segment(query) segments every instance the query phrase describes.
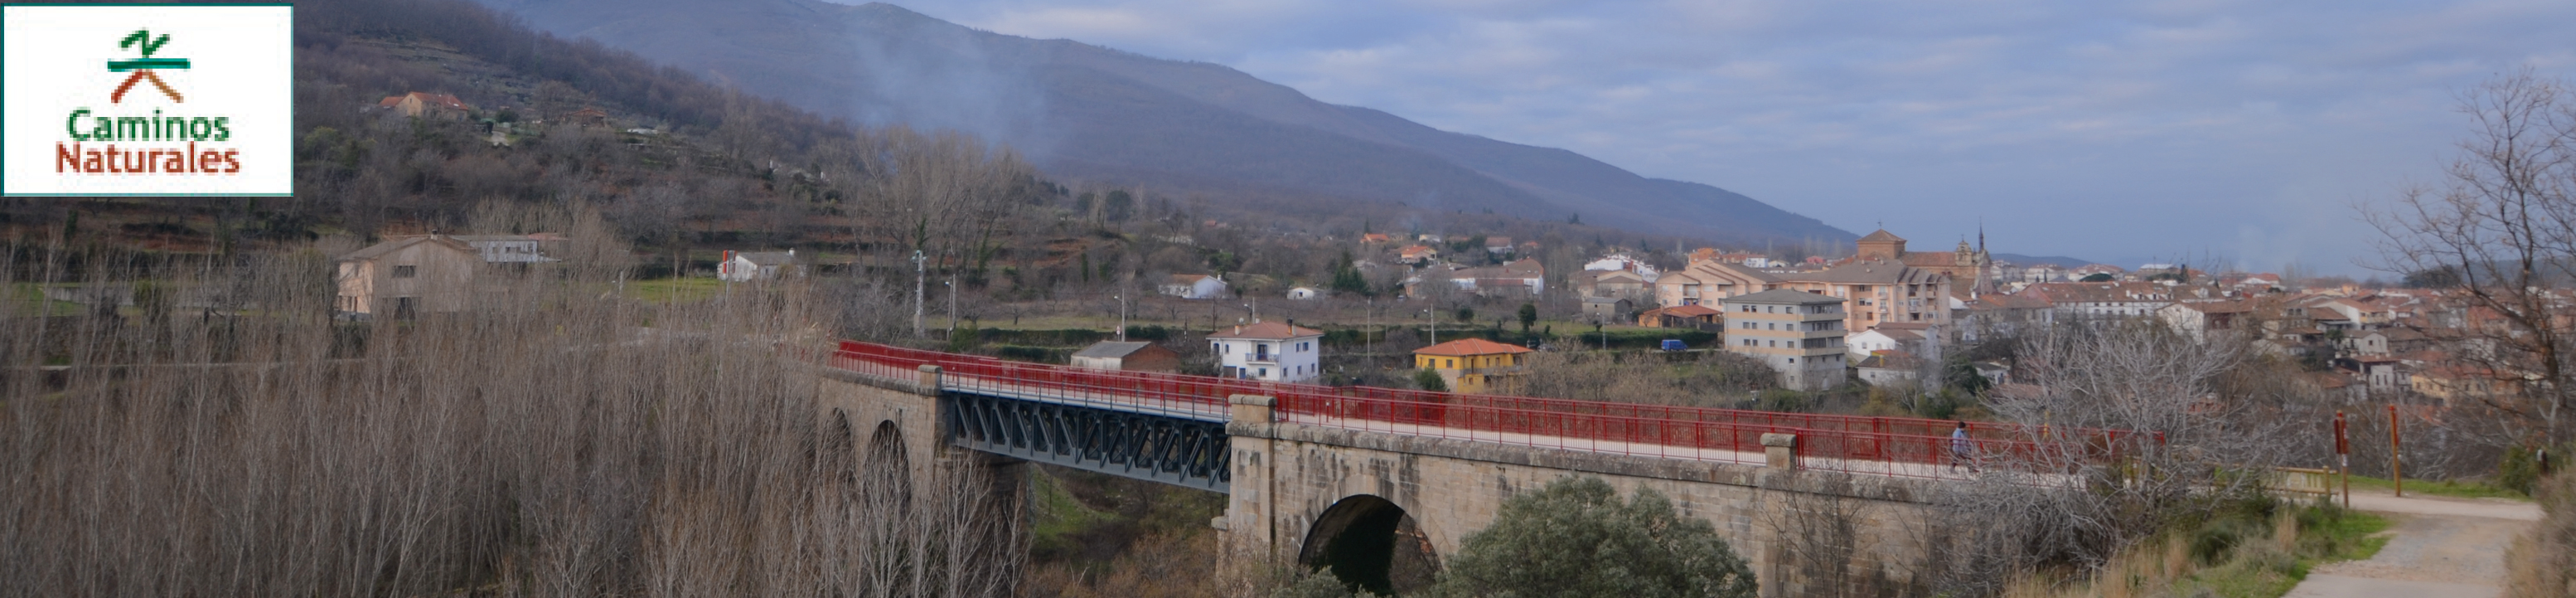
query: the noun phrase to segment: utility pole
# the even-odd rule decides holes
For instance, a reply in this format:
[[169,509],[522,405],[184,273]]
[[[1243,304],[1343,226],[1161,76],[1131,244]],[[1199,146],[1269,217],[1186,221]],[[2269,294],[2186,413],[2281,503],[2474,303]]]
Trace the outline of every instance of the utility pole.
[[923,304],[924,300],[925,273],[924,264],[926,259],[922,251],[917,250],[910,259],[916,266],[915,314],[913,320],[916,338],[923,337],[925,333],[923,324],[924,308]]
[[943,261],[944,267],[948,267],[950,271],[950,278],[947,282],[949,289],[949,304],[948,309],[949,321],[949,334],[952,340],[959,320],[956,306],[957,296],[958,275],[959,267],[944,265],[945,255]]
[[2399,429],[2400,423],[2397,405],[2392,404],[2387,406],[2389,414],[2391,462],[2391,476],[2395,496],[2403,498],[2403,486],[2400,453],[2400,434]]
[[1122,294],[1114,295],[1113,298],[1118,300],[1120,305],[1120,317],[1117,332],[1119,342],[1127,342],[1126,330],[1127,326],[1127,303]]
[[2347,423],[2344,412],[2338,408],[2333,419],[2334,445],[2338,460],[2338,475],[2342,488],[2344,507],[2350,509],[2349,468],[2349,448],[2347,432]]
[[1437,339],[1437,320],[1439,315],[1436,308],[1423,310],[1422,313],[1426,315],[1429,322],[1429,330],[1430,344],[1434,345],[1438,344]]

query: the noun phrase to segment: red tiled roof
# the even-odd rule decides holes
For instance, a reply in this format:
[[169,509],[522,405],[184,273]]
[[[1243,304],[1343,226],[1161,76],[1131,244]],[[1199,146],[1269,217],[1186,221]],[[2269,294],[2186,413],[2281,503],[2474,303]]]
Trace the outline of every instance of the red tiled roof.
[[1415,355],[1460,356],[1527,353],[1533,350],[1519,346],[1474,338],[1469,338],[1428,346],[1414,351]]
[[1721,311],[1702,305],[1695,304],[1663,308],[1659,311],[1664,315],[1679,317],[1695,317],[1721,314]]

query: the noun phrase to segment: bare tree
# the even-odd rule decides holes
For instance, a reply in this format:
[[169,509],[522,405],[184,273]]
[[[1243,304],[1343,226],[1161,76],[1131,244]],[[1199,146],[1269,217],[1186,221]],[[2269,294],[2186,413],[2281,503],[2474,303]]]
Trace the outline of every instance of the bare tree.
[[2212,513],[2233,501],[2260,495],[2264,471],[2288,454],[2279,444],[2298,441],[2284,432],[2288,424],[2270,404],[2219,394],[2218,381],[2246,360],[2250,338],[2216,333],[2204,338],[2176,331],[2153,319],[2070,320],[2023,336],[2014,377],[2026,383],[1988,394],[1986,405],[2004,419],[2021,425],[2016,436],[1974,445],[1973,456],[1982,471],[1968,484],[1945,484],[1928,499],[1976,526],[1952,531],[1960,551],[1931,572],[1935,586],[1978,595],[1996,593],[2014,574],[2045,566],[2099,567],[2123,546],[2175,522]]
[[2451,356],[2502,391],[2478,399],[2520,421],[2517,437],[2541,436],[2554,443],[2571,437],[2568,409],[2576,406],[2576,320],[2567,295],[2552,289],[2576,281],[2576,87],[2566,80],[2539,76],[2527,69],[2494,78],[2462,95],[2459,107],[2474,126],[2440,185],[2406,188],[2392,208],[2365,210],[2365,216],[2385,237],[2378,243],[2383,267],[2421,284],[2447,288],[2456,304],[2467,308],[2462,326],[2471,337]]
[[[902,465],[859,460],[845,428],[818,411],[819,381],[791,358],[826,341],[838,308],[794,281],[760,288],[757,302],[667,307],[610,292],[625,253],[597,216],[583,211],[519,225],[568,226],[575,241],[558,264],[478,275],[470,309],[401,322],[334,319],[330,262],[309,248],[204,268],[91,270],[92,282],[151,281],[186,296],[223,288],[214,308],[168,317],[39,317],[12,306],[0,310],[0,473],[1,595],[602,595],[992,596],[1013,594],[1021,556],[1016,488],[981,476],[981,464],[944,461],[926,469],[945,472],[914,489]],[[0,261],[0,277],[45,279],[49,274],[4,271],[31,260]]]

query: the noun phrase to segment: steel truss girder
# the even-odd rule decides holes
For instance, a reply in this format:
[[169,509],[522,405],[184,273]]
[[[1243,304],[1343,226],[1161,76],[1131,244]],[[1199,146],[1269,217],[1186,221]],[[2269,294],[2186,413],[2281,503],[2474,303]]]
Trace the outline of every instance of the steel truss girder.
[[949,391],[940,394],[941,409],[949,414],[943,432],[949,445],[1072,468],[1225,493],[1230,490],[1229,441],[1223,423],[1166,416]]

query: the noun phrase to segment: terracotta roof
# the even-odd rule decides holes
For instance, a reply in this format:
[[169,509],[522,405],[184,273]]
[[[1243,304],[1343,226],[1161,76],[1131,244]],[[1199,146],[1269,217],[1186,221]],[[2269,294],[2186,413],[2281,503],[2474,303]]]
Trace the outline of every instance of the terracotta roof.
[[1701,305],[1694,304],[1674,307],[1663,308],[1659,311],[1664,315],[1680,317],[1693,317],[1722,314],[1720,310]]
[[1412,352],[1419,355],[1460,356],[1527,353],[1533,350],[1519,346],[1474,338],[1469,338],[1423,347]]
[[1857,240],[1861,242],[1901,241],[1905,241],[1883,229],[1880,229]]
[[1251,324],[1234,326],[1207,336],[1212,339],[1225,338],[1280,340],[1322,335],[1323,331],[1274,322],[1258,322]]
[[1844,284],[1901,284],[1934,282],[1946,277],[1936,272],[1915,268],[1899,263],[1872,260],[1851,263],[1815,272],[1788,273],[1781,276],[1782,280],[1792,282],[1818,282]]

